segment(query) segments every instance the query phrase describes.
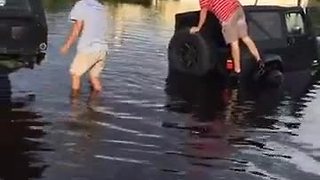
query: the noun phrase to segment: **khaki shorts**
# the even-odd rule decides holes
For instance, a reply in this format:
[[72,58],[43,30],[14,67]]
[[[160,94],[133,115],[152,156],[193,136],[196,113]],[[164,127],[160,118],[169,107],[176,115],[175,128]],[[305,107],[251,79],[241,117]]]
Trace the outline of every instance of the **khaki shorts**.
[[222,22],[222,33],[227,44],[234,42],[238,40],[241,38],[248,36],[248,29],[244,12],[242,8],[238,8],[228,21],[224,22]]
[[90,76],[93,77],[99,77],[105,65],[107,52],[103,51],[99,51],[99,52],[92,53],[88,53],[78,52],[73,61],[70,68],[70,72],[72,75],[76,75],[81,76],[88,71],[90,71]]

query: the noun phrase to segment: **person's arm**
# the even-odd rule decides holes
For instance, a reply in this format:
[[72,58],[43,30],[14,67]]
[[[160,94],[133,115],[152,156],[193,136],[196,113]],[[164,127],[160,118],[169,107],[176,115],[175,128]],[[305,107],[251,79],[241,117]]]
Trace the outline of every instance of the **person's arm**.
[[73,24],[73,25],[68,37],[67,37],[66,41],[60,50],[62,54],[66,54],[69,50],[71,47],[76,41],[80,35],[82,31],[84,22],[83,20],[76,20]]
[[200,12],[200,16],[198,26],[195,26],[190,29],[190,32],[193,33],[199,32],[204,24],[206,20],[207,16],[207,12],[208,12],[207,8],[202,8]]
[[199,21],[198,28],[201,29],[206,20],[207,15],[207,11],[209,11],[205,8],[201,9]]

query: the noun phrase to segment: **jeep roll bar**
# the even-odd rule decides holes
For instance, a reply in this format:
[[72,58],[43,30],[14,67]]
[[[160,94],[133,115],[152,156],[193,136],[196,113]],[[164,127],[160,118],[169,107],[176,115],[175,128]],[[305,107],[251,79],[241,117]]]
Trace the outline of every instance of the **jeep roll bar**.
[[[302,0],[297,0],[297,6],[301,6]],[[255,0],[254,6],[257,6],[258,5],[258,1],[260,0]]]

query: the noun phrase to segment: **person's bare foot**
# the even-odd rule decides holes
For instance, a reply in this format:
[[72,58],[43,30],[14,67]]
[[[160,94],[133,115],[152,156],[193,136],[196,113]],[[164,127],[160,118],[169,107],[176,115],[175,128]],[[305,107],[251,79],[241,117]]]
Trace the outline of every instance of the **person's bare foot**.
[[264,62],[262,61],[264,60],[259,59],[261,60],[257,60],[257,64],[259,69],[263,69],[265,66]]
[[71,89],[70,96],[72,98],[77,98],[80,94],[80,90],[78,89]]
[[92,77],[91,76],[90,81],[91,90],[99,92],[103,91],[102,90],[102,85],[100,79],[97,77]]
[[240,74],[241,73],[241,69],[236,69],[235,67],[234,71],[235,73]]
[[102,88],[93,88],[93,91],[97,93],[101,93],[102,92]]
[[91,85],[90,84],[90,88],[91,92],[98,93],[102,92],[102,88],[100,87],[95,87]]
[[265,65],[263,61],[261,60],[257,60],[257,70],[258,74],[263,75],[265,72]]
[[89,102],[90,102],[94,100],[100,95],[100,91],[91,90],[89,97]]

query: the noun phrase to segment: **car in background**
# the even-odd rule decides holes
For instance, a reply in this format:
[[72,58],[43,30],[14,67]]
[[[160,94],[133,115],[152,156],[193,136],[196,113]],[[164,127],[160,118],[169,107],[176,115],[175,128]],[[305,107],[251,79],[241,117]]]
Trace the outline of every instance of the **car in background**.
[[45,11],[41,0],[0,0],[0,64],[18,64],[23,67],[33,68],[35,64],[40,64],[45,57],[47,48],[47,36],[48,30],[46,20]]
[[[248,30],[250,35],[256,43],[263,56],[265,62],[266,72],[262,74],[257,74],[255,61],[246,48],[242,47],[242,59],[241,63],[242,69],[241,78],[245,80],[259,80],[263,79],[273,83],[278,84],[283,81],[283,72],[310,69],[314,61],[320,59],[318,51],[317,36],[315,35],[313,25],[307,12],[300,6],[293,7],[271,6],[258,6],[250,5],[244,7],[246,18],[248,25]],[[218,19],[210,12],[203,27],[199,33],[193,34],[189,33],[190,27],[197,25],[199,17],[199,11],[192,12],[188,12],[176,14],[175,29],[174,34],[170,41],[168,48],[169,74],[176,72],[190,74],[202,77],[212,73],[226,77],[230,77],[233,67],[230,49],[225,42],[221,32],[221,26]]]

